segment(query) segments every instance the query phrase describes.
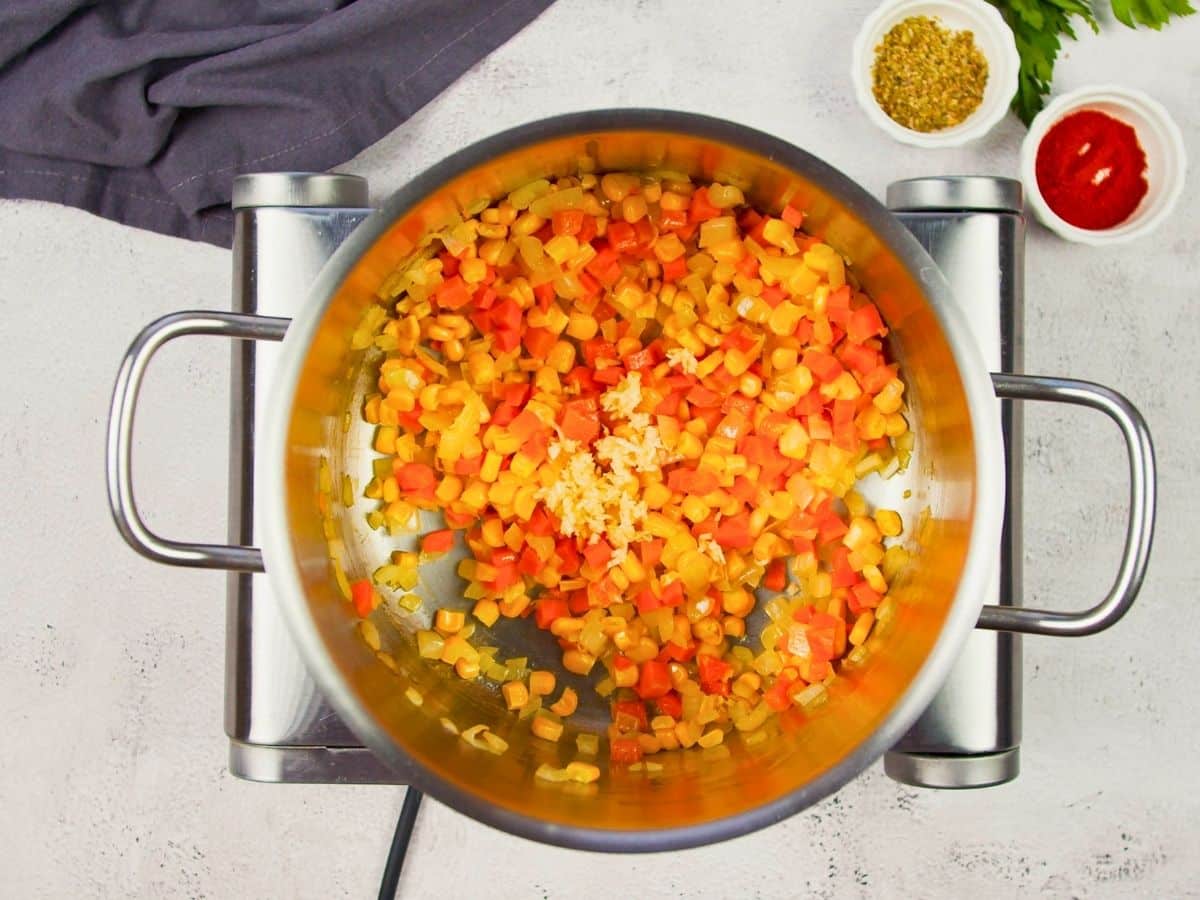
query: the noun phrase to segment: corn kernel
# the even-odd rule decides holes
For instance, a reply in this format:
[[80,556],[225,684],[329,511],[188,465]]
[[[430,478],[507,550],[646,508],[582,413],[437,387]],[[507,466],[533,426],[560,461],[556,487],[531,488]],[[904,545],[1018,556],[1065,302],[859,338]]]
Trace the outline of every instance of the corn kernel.
[[578,706],[578,694],[570,687],[564,689],[563,693],[559,700],[550,705],[550,710],[556,714],[563,717],[568,716],[574,713]]
[[630,688],[637,684],[639,675],[637,667],[633,665],[627,665],[623,666],[614,666],[612,676],[615,685],[618,687]]
[[708,506],[700,497],[688,496],[682,502],[681,507],[684,517],[694,523],[698,523],[703,521],[708,518],[711,512]]
[[538,696],[546,696],[553,692],[556,684],[556,679],[553,672],[546,670],[537,670],[530,674],[529,687],[531,694]]
[[580,675],[587,675],[595,665],[596,659],[592,654],[576,649],[566,650],[563,656],[562,661],[563,667],[568,671]]
[[465,680],[474,680],[479,676],[480,668],[478,661],[469,659],[465,657],[460,657],[454,664],[455,671],[458,676]]
[[593,339],[599,331],[599,324],[593,316],[581,313],[574,313],[569,316],[566,332],[569,336],[581,341],[585,341]]
[[463,629],[466,621],[465,614],[460,610],[441,608],[435,614],[434,626],[437,632],[445,636],[455,634]]
[[531,730],[534,735],[544,740],[557,743],[563,733],[563,724],[538,710],[533,717],[531,724]]
[[866,610],[859,616],[849,634],[847,639],[851,646],[857,647],[864,643],[874,623],[875,618],[872,610]]
[[897,512],[887,509],[877,509],[874,518],[881,535],[888,537],[895,537],[901,534],[902,530],[902,521],[900,516]]
[[530,696],[525,684],[519,681],[511,681],[502,685],[501,691],[506,703],[507,707],[510,711],[518,710],[528,702]]
[[473,611],[473,615],[483,624],[487,627],[491,627],[499,618],[499,607],[495,600],[484,598],[476,602]]

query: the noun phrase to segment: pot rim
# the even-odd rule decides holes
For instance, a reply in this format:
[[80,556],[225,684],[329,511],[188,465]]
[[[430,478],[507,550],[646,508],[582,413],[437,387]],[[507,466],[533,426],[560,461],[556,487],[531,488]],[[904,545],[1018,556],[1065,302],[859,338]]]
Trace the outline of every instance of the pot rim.
[[262,431],[264,450],[257,454],[256,482],[263,490],[259,508],[264,511],[263,550],[268,575],[281,602],[285,620],[314,679],[355,735],[413,786],[467,816],[521,837],[574,849],[613,852],[655,852],[689,848],[734,838],[786,819],[842,788],[894,745],[932,701],[978,617],[1000,539],[1005,486],[1001,478],[977,477],[974,485],[972,527],[963,572],[946,622],[921,668],[875,732],[821,776],[770,803],[729,816],[697,824],[653,830],[622,830],[563,825],[494,805],[438,777],[408,755],[379,728],[365,706],[343,688],[341,677],[306,606],[288,530],[284,477],[289,421],[303,362],[328,302],[365,252],[401,216],[453,178],[496,157],[542,141],[584,133],[637,131],[678,133],[741,148],[813,176],[895,251],[919,283],[946,335],[962,381],[974,439],[976,473],[1004,472],[998,407],[986,365],[940,271],[914,237],[880,202],[848,177],[802,149],[763,132],[725,120],[691,113],[643,108],[615,108],[568,114],[526,123],[473,143],[422,172],[393,195],[346,239],[322,269],[282,345]]

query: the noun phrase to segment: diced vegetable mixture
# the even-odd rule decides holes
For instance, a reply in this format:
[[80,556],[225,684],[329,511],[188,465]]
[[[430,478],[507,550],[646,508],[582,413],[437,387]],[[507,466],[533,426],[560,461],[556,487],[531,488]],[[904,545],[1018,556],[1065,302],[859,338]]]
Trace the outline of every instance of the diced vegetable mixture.
[[[473,645],[475,621],[490,628],[500,617],[521,618],[558,639],[563,670],[592,677],[593,688],[612,705],[607,747],[612,764],[633,764],[658,751],[717,746],[733,731],[754,733],[784,710],[815,706],[887,606],[888,583],[907,560],[896,511],[869,508],[854,486],[869,473],[890,474],[905,466],[913,443],[902,410],[905,384],[884,351],[885,324],[834,248],[803,232],[804,211],[788,204],[774,216],[752,209],[737,186],[693,183],[679,174],[583,173],[531,183],[440,234],[425,257],[390,278],[355,344],[384,350],[377,384],[363,411],[383,460],[364,492],[379,503],[369,524],[406,534],[420,509],[441,512],[447,525],[348,590],[357,612],[365,618],[380,603],[379,587],[400,592],[400,606],[415,610],[420,561],[464,542],[470,554],[458,567],[473,611],[447,605],[417,637],[420,656],[452,666],[459,677],[499,683],[503,701],[541,739],[558,742],[580,699],[550,671],[530,671],[527,659],[497,659],[497,648]],[[595,781],[599,769],[583,762],[538,772],[546,780]],[[461,736],[482,749],[503,753],[503,741],[478,725]],[[769,623],[755,636],[746,632],[760,595]],[[580,733],[578,747],[586,755],[599,747]]]

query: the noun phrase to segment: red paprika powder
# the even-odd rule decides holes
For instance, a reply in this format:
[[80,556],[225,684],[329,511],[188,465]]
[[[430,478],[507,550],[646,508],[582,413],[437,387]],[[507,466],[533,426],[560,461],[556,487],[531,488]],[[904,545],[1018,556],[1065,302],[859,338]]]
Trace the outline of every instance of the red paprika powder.
[[1091,110],[1083,110],[1067,116],[1050,128],[1040,143],[1036,158],[1036,175],[1038,187],[1050,208],[1062,219],[1080,229],[1098,230],[1114,227],[1130,217],[1148,190],[1146,175],[1146,156],[1132,127],[1102,112]]

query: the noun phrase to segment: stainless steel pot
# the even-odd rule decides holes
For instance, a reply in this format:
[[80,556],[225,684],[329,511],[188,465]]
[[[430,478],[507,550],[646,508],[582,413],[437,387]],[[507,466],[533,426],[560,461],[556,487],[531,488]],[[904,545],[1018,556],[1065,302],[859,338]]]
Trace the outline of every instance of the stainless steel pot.
[[[350,236],[326,265],[296,321],[212,312],[174,314],[150,325],[132,345],[117,379],[109,430],[108,482],[114,517],[125,539],[142,554],[168,564],[249,571],[267,570],[300,649],[319,684],[353,730],[406,780],[465,814],[525,837],[578,848],[615,851],[663,850],[707,843],[758,829],[802,810],[846,783],[896,742],[933,697],[972,627],[1064,636],[1090,634],[1113,624],[1131,605],[1145,573],[1153,529],[1155,475],[1151,440],[1141,416],[1124,398],[1107,388],[1076,381],[987,373],[931,259],[898,221],[869,194],[820,160],[771,136],[723,121],[673,112],[628,109],[563,116],[510,130],[459,152],[412,181]],[[495,198],[534,178],[571,172],[585,153],[606,169],[670,168],[700,179],[738,183],[756,207],[777,210],[788,197],[808,211],[807,227],[843,252],[888,321],[891,350],[905,374],[917,451],[907,474],[868,486],[870,498],[902,511],[916,560],[893,586],[897,613],[870,641],[868,658],[839,678],[828,702],[802,724],[750,748],[733,739],[722,749],[666,754],[655,777],[614,768],[598,785],[565,788],[533,779],[538,763],[560,764],[574,755],[570,734],[557,746],[531,738],[489,687],[446,676],[417,657],[411,636],[438,605],[453,604],[462,591],[451,561],[424,574],[426,609],[398,628],[382,620],[383,641],[397,664],[393,674],[365,644],[334,579],[317,499],[320,460],[328,460],[337,484],[344,472],[363,484],[371,468],[371,429],[355,414],[372,382],[372,356],[351,349],[350,336],[385,278],[415,253],[422,239],[480,198]],[[286,333],[266,424],[260,437],[255,492],[266,538],[263,550],[165,541],[146,528],[134,504],[130,452],[136,395],[150,357],[163,343],[186,334],[213,334],[251,340],[281,340]],[[985,586],[995,573],[1005,486],[996,396],[1074,403],[1102,411],[1117,423],[1127,445],[1130,468],[1130,517],[1118,576],[1106,599],[1082,613],[980,606]],[[334,544],[352,578],[372,572],[396,543],[366,528],[366,501],[334,507]],[[543,632],[502,620],[492,637],[506,652],[555,666],[558,650]],[[471,748],[443,728],[443,717],[463,727],[483,722],[511,743],[499,758]],[[595,700],[572,720],[600,730],[608,716]],[[404,698],[408,685],[423,693],[421,707]]]

